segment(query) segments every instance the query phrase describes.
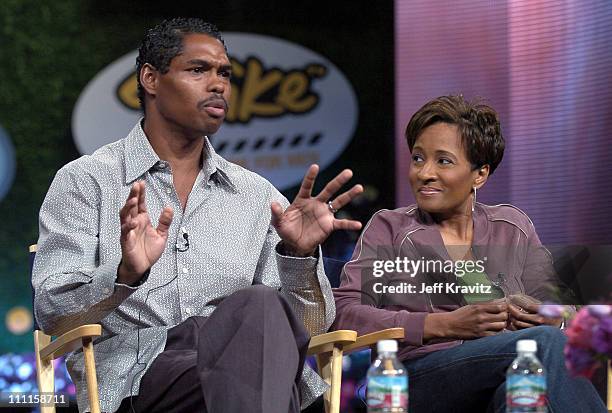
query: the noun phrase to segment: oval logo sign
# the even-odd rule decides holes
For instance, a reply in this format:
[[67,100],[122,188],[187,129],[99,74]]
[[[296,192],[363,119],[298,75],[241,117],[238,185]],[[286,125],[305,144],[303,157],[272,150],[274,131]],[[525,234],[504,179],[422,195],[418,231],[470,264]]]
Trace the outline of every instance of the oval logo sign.
[[[318,163],[322,169],[331,164],[344,150],[352,138],[357,124],[358,110],[356,96],[349,82],[333,63],[307,48],[278,38],[248,33],[225,33],[224,38],[229,50],[232,67],[232,91],[228,113],[224,124],[211,140],[216,151],[230,161],[237,163],[267,178],[280,190],[292,187],[300,182],[308,165]],[[99,73],[86,87],[77,101],[72,119],[74,142],[81,153],[89,154],[104,145],[126,136],[142,115],[139,109],[134,69],[137,51],[133,51],[114,62]]]

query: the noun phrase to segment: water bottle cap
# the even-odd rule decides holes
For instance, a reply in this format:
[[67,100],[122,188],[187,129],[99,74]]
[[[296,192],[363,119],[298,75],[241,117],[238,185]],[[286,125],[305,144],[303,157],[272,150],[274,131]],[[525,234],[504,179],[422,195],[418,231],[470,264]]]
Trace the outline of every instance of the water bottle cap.
[[382,340],[377,342],[377,349],[378,353],[387,352],[397,352],[398,346],[397,341],[395,340]]
[[518,340],[516,346],[517,352],[536,352],[537,350],[537,342],[534,340]]

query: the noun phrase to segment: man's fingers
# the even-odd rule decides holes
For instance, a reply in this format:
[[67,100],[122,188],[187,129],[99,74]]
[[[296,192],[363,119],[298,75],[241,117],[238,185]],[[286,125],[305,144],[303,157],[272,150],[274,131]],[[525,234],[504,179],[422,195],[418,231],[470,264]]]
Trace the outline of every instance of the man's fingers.
[[139,186],[138,207],[138,212],[141,213],[145,213],[147,212],[145,199],[145,183],[144,181],[140,181],[138,182]]
[[136,228],[138,224],[137,221],[130,219],[121,225],[121,229],[122,233],[127,232],[131,230]]
[[272,224],[275,228],[277,226],[283,214],[283,210],[282,206],[277,202],[275,201],[271,203],[271,216]]
[[131,221],[126,223],[121,226],[121,230],[120,241],[122,248],[126,248],[131,249],[133,246],[133,242],[136,236],[135,230],[137,226],[137,222]]
[[136,228],[137,224],[136,222],[130,219],[130,220],[126,222],[121,225],[121,240],[123,241],[127,240],[128,235],[132,230]]
[[[322,202],[326,202],[345,184],[352,178],[353,172],[349,169],[345,169],[329,182],[325,186],[322,191],[318,194],[316,198]],[[334,207],[338,209],[341,207],[336,207],[334,203]]]
[[128,215],[132,215],[130,210],[136,206],[138,202],[138,197],[137,199],[139,188],[139,183],[137,182],[131,186],[129,194],[124,205],[120,211],[120,218],[122,223]]
[[128,198],[124,206],[121,208],[120,213],[120,221],[122,222],[126,222],[127,218],[131,218],[131,210],[136,207],[138,200],[134,197],[130,197],[132,198]]
[[133,218],[137,217],[138,211],[138,205],[140,193],[140,186],[139,182],[136,182],[132,187],[133,188],[130,192],[131,195],[133,191],[133,198],[135,198],[135,204],[133,200],[131,204],[132,205],[133,205],[129,210],[129,215]]
[[128,199],[132,198],[137,196],[139,181],[135,181],[137,182],[133,183],[130,189],[130,192],[128,196]]
[[168,235],[168,231],[172,221],[173,217],[173,209],[170,207],[165,207],[160,215],[157,228],[157,233],[165,237]]
[[362,225],[359,221],[344,219],[335,219],[333,223],[334,227],[334,230],[357,230],[361,229]]
[[333,207],[337,210],[341,209],[343,207],[352,201],[356,197],[364,191],[362,185],[354,185],[350,190],[343,193],[334,199],[332,203]]
[[299,191],[296,197],[303,198],[310,198],[316,177],[318,173],[319,169],[318,165],[314,164],[309,167],[306,173],[303,180]]

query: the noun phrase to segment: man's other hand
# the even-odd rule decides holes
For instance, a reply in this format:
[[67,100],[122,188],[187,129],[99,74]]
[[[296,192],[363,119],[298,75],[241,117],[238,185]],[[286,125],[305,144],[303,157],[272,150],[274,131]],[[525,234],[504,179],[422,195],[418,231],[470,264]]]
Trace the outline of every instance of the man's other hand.
[[332,201],[332,196],[345,184],[350,180],[353,174],[351,170],[346,169],[332,179],[315,198],[311,195],[315,180],[319,170],[318,165],[311,165],[302,182],[299,192],[291,205],[284,212],[280,203],[276,202],[271,203],[272,217],[272,222],[284,244],[287,251],[293,255],[300,256],[307,256],[312,255],[318,246],[334,231],[339,229],[350,230],[359,230],[362,226],[360,222],[353,220],[335,218],[334,211],[339,210],[350,202],[358,195],[363,192],[363,186],[355,185],[349,190],[339,195]]
[[125,204],[120,211],[122,259],[118,269],[117,282],[131,285],[136,284],[161,256],[165,248],[168,237],[168,232],[173,216],[173,209],[165,206],[160,216],[157,228],[153,228],[145,203],[145,181],[138,181],[133,184]]

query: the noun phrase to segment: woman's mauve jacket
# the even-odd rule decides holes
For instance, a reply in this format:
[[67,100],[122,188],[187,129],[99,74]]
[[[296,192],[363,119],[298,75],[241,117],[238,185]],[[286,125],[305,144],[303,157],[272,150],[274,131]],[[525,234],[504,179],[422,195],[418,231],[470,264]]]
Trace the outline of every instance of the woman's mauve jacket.
[[[416,260],[451,260],[438,229],[431,217],[414,205],[406,208],[378,211],[371,219],[361,234],[352,257],[342,271],[340,287],[334,290],[337,313],[332,329],[353,329],[360,335],[392,327],[404,327],[405,339],[400,345],[398,358],[409,359],[434,351],[460,344],[462,340],[438,339],[423,343],[424,320],[428,313],[451,311],[466,303],[461,294],[421,292],[422,285],[451,284],[458,281],[455,274],[434,271],[422,272],[412,278],[404,266],[380,277],[373,276],[373,270],[376,260]],[[480,260],[490,281],[495,285],[501,285],[506,294],[525,294],[543,301],[554,300],[553,291],[557,281],[550,253],[542,245],[528,216],[513,205],[489,206],[477,203],[473,215],[473,234],[472,255],[474,260]],[[373,285],[381,282],[388,285],[413,284],[413,293],[395,294],[378,294]]]

